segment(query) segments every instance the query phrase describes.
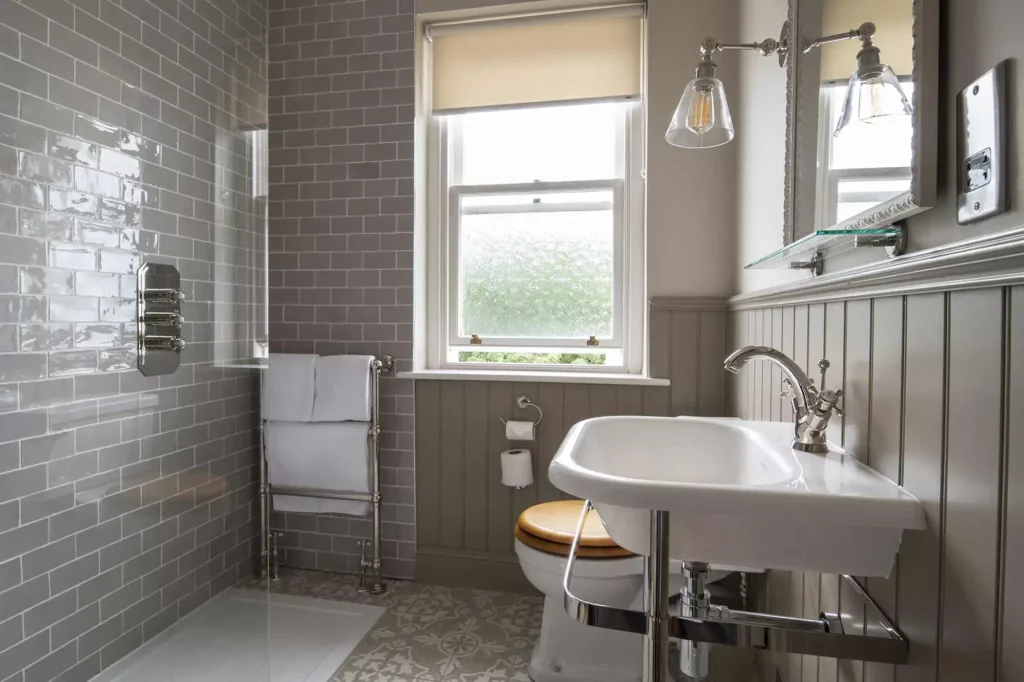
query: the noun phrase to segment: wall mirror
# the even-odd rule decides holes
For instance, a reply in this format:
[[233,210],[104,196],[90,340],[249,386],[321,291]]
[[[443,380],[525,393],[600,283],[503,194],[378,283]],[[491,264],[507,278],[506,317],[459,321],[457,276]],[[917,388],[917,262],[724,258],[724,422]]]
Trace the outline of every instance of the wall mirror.
[[793,0],[790,10],[793,38],[788,72],[789,84],[784,241],[787,245],[817,230],[881,228],[933,206],[936,188],[938,0]]

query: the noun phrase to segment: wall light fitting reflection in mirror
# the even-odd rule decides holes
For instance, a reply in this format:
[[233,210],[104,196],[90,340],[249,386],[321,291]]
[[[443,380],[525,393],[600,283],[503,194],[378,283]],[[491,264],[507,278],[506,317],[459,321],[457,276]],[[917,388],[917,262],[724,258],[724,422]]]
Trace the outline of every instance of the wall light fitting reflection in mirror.
[[[716,76],[717,66],[712,58],[715,52],[726,50],[751,50],[765,57],[777,53],[780,66],[784,66],[790,51],[790,30],[788,20],[783,26],[778,40],[770,38],[754,43],[721,43],[710,36],[701,44],[701,59],[696,69],[695,78],[688,83],[676,108],[665,136],[667,143],[684,148],[707,148],[721,145],[733,140],[735,133],[723,84]],[[877,27],[867,21],[856,29],[819,38],[802,49],[804,53],[830,43],[854,39],[861,39],[862,47],[857,56],[857,67],[850,79],[842,113],[835,132],[836,137],[849,126],[856,123],[878,123],[894,116],[908,116],[912,114],[912,107],[892,69],[880,61],[880,49],[871,42]]]

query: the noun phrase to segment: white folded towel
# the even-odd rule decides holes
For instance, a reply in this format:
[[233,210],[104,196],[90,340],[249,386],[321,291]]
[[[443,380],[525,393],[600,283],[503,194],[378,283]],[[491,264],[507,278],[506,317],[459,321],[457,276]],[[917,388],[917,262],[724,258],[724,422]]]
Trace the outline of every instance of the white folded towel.
[[[361,422],[315,423],[271,422],[266,425],[266,441],[269,481],[272,486],[321,489],[340,492],[357,492],[366,493],[370,491],[369,424]],[[365,502],[280,495],[274,495],[274,510],[279,511],[344,514],[366,516],[371,506]]]
[[314,386],[316,354],[270,354],[261,404],[261,417],[266,420],[294,422],[308,422],[312,420],[315,390]]
[[317,358],[315,376],[315,395],[312,413],[312,422],[332,422],[349,421],[368,422],[371,418],[371,393],[372,389],[370,368],[374,357],[367,355],[337,355]]

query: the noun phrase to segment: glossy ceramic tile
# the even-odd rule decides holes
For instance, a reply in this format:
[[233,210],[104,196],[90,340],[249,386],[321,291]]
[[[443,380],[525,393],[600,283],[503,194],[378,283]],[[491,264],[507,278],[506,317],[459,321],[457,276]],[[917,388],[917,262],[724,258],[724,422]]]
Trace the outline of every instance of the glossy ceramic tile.
[[[228,0],[197,4],[189,0],[18,0],[2,3],[0,26],[0,680],[81,682],[90,678],[232,585],[249,571],[254,525],[255,387],[250,371],[216,366],[213,348],[230,329],[233,345],[251,353],[253,328],[246,323],[256,295],[254,269],[265,261],[248,252],[263,245],[266,206],[252,197],[252,131],[268,122],[265,47],[269,16],[264,0]],[[145,379],[136,370],[135,271],[150,256],[179,265],[198,323],[178,373],[162,381]],[[162,202],[161,189],[142,177],[144,164],[175,194]],[[229,293],[231,304],[218,310],[216,331],[211,303]],[[162,250],[161,236],[172,236],[173,253]]]

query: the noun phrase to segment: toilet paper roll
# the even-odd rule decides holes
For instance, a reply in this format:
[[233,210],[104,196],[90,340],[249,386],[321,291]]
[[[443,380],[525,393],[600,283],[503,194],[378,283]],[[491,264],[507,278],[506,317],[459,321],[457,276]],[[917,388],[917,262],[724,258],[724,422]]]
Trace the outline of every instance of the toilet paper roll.
[[506,439],[516,441],[531,441],[535,439],[535,423],[530,421],[506,421]]
[[532,457],[529,449],[513,449],[501,453],[501,469],[502,473],[501,482],[505,486],[521,488],[531,485],[533,482]]

